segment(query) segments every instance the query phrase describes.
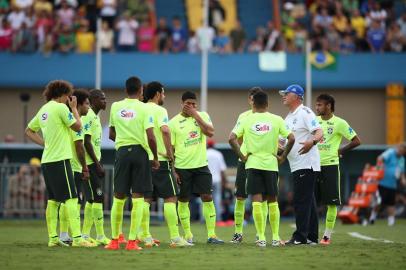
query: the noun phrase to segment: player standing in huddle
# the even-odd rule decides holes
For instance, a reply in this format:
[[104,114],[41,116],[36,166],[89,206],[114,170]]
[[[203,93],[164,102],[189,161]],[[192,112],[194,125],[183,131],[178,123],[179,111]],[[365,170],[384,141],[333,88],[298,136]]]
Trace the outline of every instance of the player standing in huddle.
[[153,169],[159,169],[156,141],[153,130],[154,124],[153,117],[144,103],[140,101],[143,94],[143,87],[140,79],[136,77],[130,77],[126,82],[126,92],[128,97],[112,104],[110,114],[110,139],[115,141],[116,155],[114,170],[114,196],[111,215],[112,239],[105,249],[115,250],[119,249],[119,239],[120,229],[122,225],[123,212],[127,194],[132,193],[132,203],[130,233],[126,247],[127,250],[141,250],[142,248],[138,246],[136,239],[141,224],[144,205],[144,193],[152,191],[151,168],[147,152],[150,147],[153,156],[152,165]]
[[[76,97],[71,97],[73,90],[71,84],[65,81],[58,80],[49,82],[44,92],[47,103],[42,106],[34,118],[30,121],[26,130],[26,135],[34,142],[44,147],[41,163],[41,167],[44,175],[48,196],[46,212],[46,218],[49,240],[48,247],[63,246],[67,245],[60,241],[57,232],[58,210],[61,203],[65,203],[66,210],[68,214],[69,224],[72,231],[73,241],[72,246],[79,247],[94,247],[95,245],[83,239],[81,235],[79,216],[77,206],[78,202],[77,195],[70,162],[73,156],[71,147],[67,147],[63,142],[71,142],[70,134],[71,130],[77,132],[81,130],[82,125],[77,108],[77,102]],[[72,111],[71,113],[66,105],[67,101]],[[38,134],[41,129],[43,137]]]
[[[245,163],[239,159],[238,161],[236,177],[235,186],[235,194],[236,198],[235,203],[234,214],[235,230],[231,243],[241,243],[243,240],[243,230],[245,211],[245,203],[248,196],[247,191],[247,176],[245,167]],[[232,132],[236,133],[235,130],[241,121],[253,113],[253,96],[258,92],[263,90],[259,87],[254,87],[249,90],[248,102],[251,108],[251,109],[244,112],[240,114],[237,120],[235,127]],[[268,209],[267,203],[265,200],[262,205],[262,209],[264,218],[264,232],[265,230],[267,221]],[[238,141],[240,145],[241,152],[246,156],[246,149],[243,137],[239,137]]]
[[203,215],[205,219],[208,236],[207,244],[223,244],[224,242],[218,238],[215,233],[216,219],[216,213],[212,195],[212,176],[208,166],[206,144],[206,137],[212,137],[214,134],[214,129],[209,116],[206,112],[197,112],[197,99],[195,94],[191,92],[185,92],[182,96],[182,111],[170,120],[171,139],[174,149],[176,171],[180,187],[178,207],[178,212],[182,227],[185,233],[185,238],[189,243],[193,243],[193,235],[190,228],[190,215],[189,202],[191,194],[199,194],[203,203]]
[[[152,171],[152,177],[153,191],[145,194],[144,210],[140,233],[138,239],[144,242],[145,247],[152,247],[157,240],[153,239],[149,229],[150,213],[150,203],[154,197],[164,198],[164,215],[169,229],[170,239],[170,246],[175,247],[192,246],[180,236],[178,226],[178,216],[176,210],[176,206],[178,190],[176,179],[173,173],[173,155],[167,110],[162,106],[165,98],[165,90],[160,82],[155,81],[148,83],[144,92],[144,101],[147,102],[148,109],[154,117],[154,132],[157,143],[158,159],[160,163],[160,167],[158,171]],[[148,151],[150,160],[153,159],[152,151]]]
[[98,114],[101,110],[106,110],[106,97],[103,91],[96,89],[92,89],[90,92],[90,104],[91,108],[85,118],[88,125],[84,130],[84,143],[86,151],[86,165],[88,166],[90,179],[84,184],[84,190],[86,201],[84,216],[84,222],[82,230],[83,235],[89,236],[91,228],[94,222],[97,235],[95,241],[98,245],[107,245],[110,240],[105,235],[104,228],[103,200],[104,196],[103,187],[105,172],[101,162],[101,151],[102,129],[100,118]]
[[[287,129],[283,119],[279,116],[272,114],[268,112],[268,97],[265,92],[260,91],[253,95],[253,113],[249,115],[239,122],[232,132],[229,139],[230,145],[242,161],[245,162],[245,168],[247,172],[247,191],[252,197],[253,216],[258,238],[257,246],[262,247],[266,247],[265,229],[264,222],[266,222],[262,208],[263,201],[265,200],[269,209],[269,219],[272,231],[272,246],[277,246],[281,245],[279,234],[280,213],[277,200],[278,192],[278,163],[284,162],[292,147],[295,140],[293,134]],[[288,142],[284,151],[280,157],[277,156],[279,137],[288,138]],[[242,135],[244,139],[245,149],[246,153],[242,153],[239,145],[237,141]]]
[[[319,244],[329,245],[331,241],[331,234],[334,228],[337,214],[337,206],[341,204],[340,181],[340,177],[339,158],[346,152],[360,145],[361,143],[359,138],[355,132],[345,120],[335,115],[334,116],[335,104],[335,100],[331,95],[323,94],[316,98],[316,107],[317,119],[323,131],[323,137],[317,145],[320,155],[321,171],[317,178],[316,185],[316,200],[327,207],[325,230],[323,237]],[[340,145],[343,137],[350,141],[349,143],[340,148]]]
[[[72,95],[77,101],[77,109],[80,116],[81,117],[82,127],[79,131],[75,131],[71,130],[70,134],[73,157],[71,160],[71,165],[73,173],[76,190],[78,197],[78,217],[80,221],[80,211],[83,200],[83,187],[89,179],[89,172],[85,160],[85,151],[83,143],[84,139],[84,130],[90,126],[86,121],[86,116],[89,110],[89,94],[87,90],[83,89],[79,89],[74,91]],[[70,244],[72,241],[68,234],[69,222],[65,204],[61,203],[59,210],[60,230],[60,240]],[[93,242],[91,238],[87,235],[84,234],[82,229],[82,237],[88,241]]]

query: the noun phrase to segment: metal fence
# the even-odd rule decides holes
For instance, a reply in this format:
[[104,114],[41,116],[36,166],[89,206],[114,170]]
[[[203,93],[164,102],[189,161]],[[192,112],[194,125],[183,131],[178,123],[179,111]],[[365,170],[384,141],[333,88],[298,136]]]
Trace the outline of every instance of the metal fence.
[[[19,163],[2,163],[0,166],[0,217],[11,218],[25,218],[40,217],[44,216],[47,198],[44,180],[39,168],[37,167]],[[113,198],[113,165],[104,166],[106,173],[105,180],[103,184],[103,189],[105,193],[103,205],[105,214],[109,216]],[[151,217],[163,220],[163,200],[159,199],[151,204]],[[131,213],[131,200],[127,200],[125,207],[124,215],[129,216]]]

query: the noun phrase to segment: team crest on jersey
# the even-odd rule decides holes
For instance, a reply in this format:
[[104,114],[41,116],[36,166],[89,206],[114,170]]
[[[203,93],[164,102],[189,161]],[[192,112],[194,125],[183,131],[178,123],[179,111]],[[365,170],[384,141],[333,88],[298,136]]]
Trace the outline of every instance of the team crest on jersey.
[[41,117],[41,121],[46,121],[48,118],[48,113],[46,112],[42,114]]
[[331,135],[332,133],[333,135],[333,128],[331,127],[329,127],[327,131],[327,133]]
[[90,126],[88,123],[84,125],[84,130],[87,131],[89,130]]
[[297,121],[297,118],[295,118],[292,123],[294,124],[292,125],[296,125]]
[[271,125],[268,123],[255,123],[251,128],[251,130],[255,133],[259,135],[262,135],[267,133],[271,131]]
[[353,134],[354,131],[353,130],[351,127],[348,128],[349,134]]
[[190,132],[189,133],[189,139],[194,139],[198,137],[199,135],[197,131],[192,131]]
[[74,118],[72,113],[70,112],[68,115],[68,119],[70,120],[74,120],[72,119]]
[[126,120],[130,120],[134,118],[135,118],[136,114],[133,110],[127,109],[123,109],[118,112],[119,117]]

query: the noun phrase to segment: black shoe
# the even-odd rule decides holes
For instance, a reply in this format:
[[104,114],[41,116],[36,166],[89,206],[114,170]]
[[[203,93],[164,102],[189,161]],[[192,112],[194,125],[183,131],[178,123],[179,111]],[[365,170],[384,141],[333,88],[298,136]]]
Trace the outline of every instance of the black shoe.
[[236,244],[241,243],[243,240],[243,235],[239,233],[235,233],[233,236],[232,240],[229,242]]
[[304,243],[300,241],[295,240],[297,239],[292,238],[284,243],[286,244],[284,245],[289,246],[293,246],[305,244],[306,243]]
[[318,240],[314,241],[307,239],[307,240],[306,244],[309,245],[317,245],[318,244]]

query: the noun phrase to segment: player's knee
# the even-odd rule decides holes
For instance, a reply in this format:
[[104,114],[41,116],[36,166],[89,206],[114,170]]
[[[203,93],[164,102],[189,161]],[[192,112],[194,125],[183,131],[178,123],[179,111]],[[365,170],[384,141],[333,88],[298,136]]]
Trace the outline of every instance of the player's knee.
[[148,198],[144,197],[144,202],[146,202],[150,204],[151,204],[152,200],[152,198]]
[[164,199],[165,204],[166,203],[176,203],[177,202],[177,198],[174,196],[175,197],[171,197]]
[[179,197],[179,199],[177,199],[181,202],[188,202],[191,200],[187,197]]
[[267,196],[267,199],[265,199],[269,202],[267,203],[272,203],[277,201],[277,197],[275,196]]
[[213,200],[213,198],[211,194],[201,194],[201,200],[204,202],[208,202]]
[[114,196],[115,198],[120,199],[125,199],[126,197],[127,196],[123,193],[115,193]]

